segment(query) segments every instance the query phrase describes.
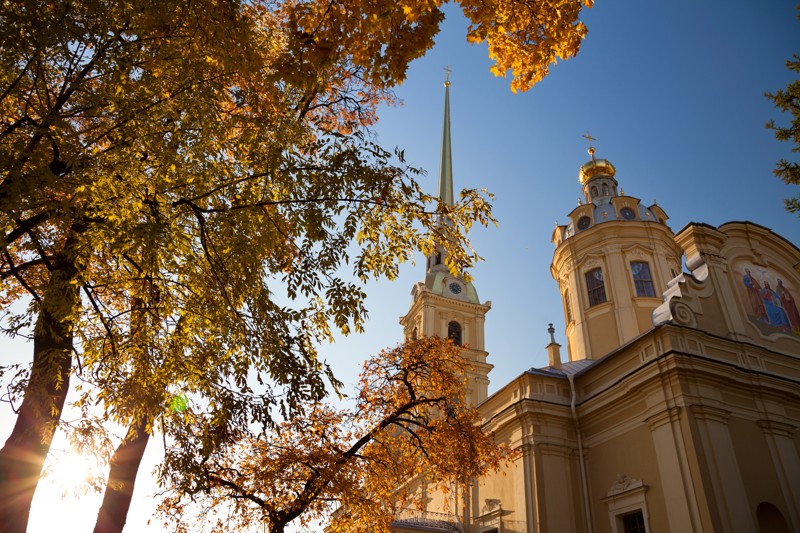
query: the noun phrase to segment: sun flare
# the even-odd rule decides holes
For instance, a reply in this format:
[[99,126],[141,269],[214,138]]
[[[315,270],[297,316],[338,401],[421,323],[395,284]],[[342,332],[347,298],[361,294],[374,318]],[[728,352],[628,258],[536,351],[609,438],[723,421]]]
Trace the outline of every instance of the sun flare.
[[85,492],[92,482],[98,476],[99,461],[92,455],[81,453],[72,449],[53,451],[45,469],[44,478],[56,489],[60,491],[65,495],[71,493]]

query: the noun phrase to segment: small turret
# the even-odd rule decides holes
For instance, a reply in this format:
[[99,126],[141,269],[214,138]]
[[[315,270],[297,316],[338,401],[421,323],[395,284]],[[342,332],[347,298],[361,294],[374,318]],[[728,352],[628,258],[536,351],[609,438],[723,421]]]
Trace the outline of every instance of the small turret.
[[581,166],[579,173],[579,180],[583,188],[583,193],[587,203],[595,203],[608,202],[611,197],[617,196],[617,182],[615,178],[616,170],[614,166],[608,161],[604,159],[595,159],[595,147],[590,147],[588,151],[591,157],[590,161]]
[[[666,213],[657,205],[646,207],[639,199],[619,193],[615,167],[609,161],[595,157],[595,148],[590,145],[589,152],[591,160],[580,166],[579,180],[586,200],[569,213],[569,224],[556,226],[552,239],[556,247],[550,272],[558,283],[563,300],[570,361],[600,357],[652,327],[651,313],[660,303],[660,297],[668,281],[680,271],[681,250],[674,241],[672,232],[666,224]],[[587,133],[586,140],[594,141]]]
[[549,367],[560,370],[562,368],[562,364],[560,354],[560,344],[557,343],[554,336],[555,330],[552,323],[550,323],[547,330],[550,336],[550,342],[546,348],[548,352]]

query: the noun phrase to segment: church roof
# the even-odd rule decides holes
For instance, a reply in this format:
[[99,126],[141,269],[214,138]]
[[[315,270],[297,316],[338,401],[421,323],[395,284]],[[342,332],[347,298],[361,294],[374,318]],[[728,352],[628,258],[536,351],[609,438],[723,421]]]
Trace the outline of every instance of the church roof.
[[565,377],[570,374],[574,375],[582,371],[596,363],[596,360],[588,359],[579,360],[562,363],[562,368],[558,369],[553,367],[535,368],[530,368],[526,373],[538,375],[555,376],[561,376]]

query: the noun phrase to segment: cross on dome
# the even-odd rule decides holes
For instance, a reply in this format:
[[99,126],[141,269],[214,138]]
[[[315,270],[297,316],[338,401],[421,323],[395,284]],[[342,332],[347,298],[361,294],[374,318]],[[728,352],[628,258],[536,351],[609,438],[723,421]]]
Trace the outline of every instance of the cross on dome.
[[587,130],[587,133],[581,136],[584,137],[589,143],[589,147],[588,152],[590,155],[593,161],[595,160],[595,149],[592,144],[592,140],[593,141],[597,140],[591,136]]

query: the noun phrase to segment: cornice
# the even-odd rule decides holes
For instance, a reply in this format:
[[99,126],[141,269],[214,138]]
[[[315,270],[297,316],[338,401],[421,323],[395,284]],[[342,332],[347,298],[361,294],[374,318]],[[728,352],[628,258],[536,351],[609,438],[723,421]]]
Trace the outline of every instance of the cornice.
[[475,303],[443,296],[427,291],[420,293],[416,300],[412,304],[410,311],[418,305],[432,304],[444,307],[450,307],[462,309],[468,309],[480,314],[484,314],[492,308],[491,301],[487,301],[483,303]]
[[780,436],[788,438],[794,438],[798,428],[794,425],[772,420],[765,420],[763,419],[756,422],[765,434]]

